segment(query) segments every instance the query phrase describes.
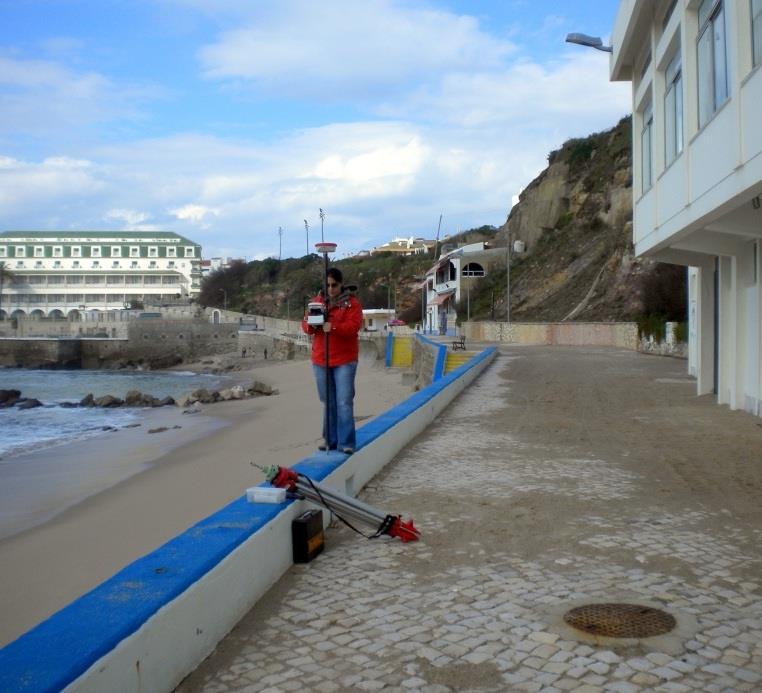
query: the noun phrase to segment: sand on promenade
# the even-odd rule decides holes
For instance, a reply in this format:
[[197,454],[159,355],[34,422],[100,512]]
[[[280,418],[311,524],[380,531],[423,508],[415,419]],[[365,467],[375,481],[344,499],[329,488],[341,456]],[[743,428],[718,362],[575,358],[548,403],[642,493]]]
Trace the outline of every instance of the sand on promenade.
[[[314,451],[319,443],[322,417],[309,361],[272,362],[251,372],[252,377],[279,389],[279,395],[204,406],[201,416],[222,419],[227,425],[215,428],[206,422],[204,435],[193,437],[194,414],[182,416],[181,427],[148,437],[139,429],[104,435],[82,443],[40,451],[39,456],[56,455],[58,466],[82,460],[83,455],[142,464],[144,470],[125,479],[115,472],[113,485],[85,499],[45,523],[0,541],[0,646],[5,645],[48,616],[97,585],[134,560],[141,557],[244,493],[245,489],[261,481],[261,473],[249,463],[291,465]],[[389,372],[372,361],[359,363],[355,407],[358,426],[412,394],[410,386],[403,384],[399,373]],[[155,436],[167,436],[163,446]]]

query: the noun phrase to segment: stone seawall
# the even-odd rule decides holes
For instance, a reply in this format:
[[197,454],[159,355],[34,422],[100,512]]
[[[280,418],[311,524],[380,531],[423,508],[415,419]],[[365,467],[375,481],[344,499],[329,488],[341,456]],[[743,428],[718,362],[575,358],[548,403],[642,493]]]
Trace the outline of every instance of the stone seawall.
[[84,337],[80,339],[28,338],[0,338],[0,366],[36,368],[44,367],[105,368],[143,365],[152,368],[164,368],[186,361],[193,361],[209,355],[238,352],[238,324],[214,325],[202,320],[146,321],[132,321],[128,325],[126,338],[94,338]]
[[202,320],[147,320],[129,322],[126,340],[84,340],[82,360],[82,367],[97,368],[109,365],[137,365],[142,364],[155,368],[167,367],[186,361],[193,361],[205,356],[238,351],[238,330],[235,324],[211,324]]
[[79,367],[82,356],[82,340],[70,339],[58,339],[38,338],[26,339],[0,338],[0,367],[55,368]]

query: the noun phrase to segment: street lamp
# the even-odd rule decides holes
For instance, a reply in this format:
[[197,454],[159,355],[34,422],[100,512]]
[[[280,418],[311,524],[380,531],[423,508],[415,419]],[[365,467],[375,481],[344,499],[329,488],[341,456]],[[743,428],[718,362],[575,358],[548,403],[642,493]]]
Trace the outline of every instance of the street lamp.
[[604,46],[600,37],[595,37],[580,33],[571,33],[566,36],[566,42],[593,48],[604,52],[613,53],[613,46]]

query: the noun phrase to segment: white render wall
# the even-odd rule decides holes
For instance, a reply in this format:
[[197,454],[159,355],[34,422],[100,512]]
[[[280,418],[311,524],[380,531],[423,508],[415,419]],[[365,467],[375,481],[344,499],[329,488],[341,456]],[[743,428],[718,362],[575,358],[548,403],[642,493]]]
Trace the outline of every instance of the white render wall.
[[[729,97],[700,128],[698,120],[698,0],[678,0],[669,21],[663,24],[668,0],[622,0],[612,35],[611,80],[633,82],[633,151],[634,241],[637,254],[693,268],[689,274],[689,371],[697,376],[697,394],[716,392],[718,402],[762,416],[761,350],[762,334],[762,286],[760,280],[762,230],[762,66],[753,67],[749,0],[723,0]],[[672,162],[667,161],[665,151],[665,69],[679,50],[681,58],[683,109],[683,150]],[[642,184],[643,159],[641,145],[644,108],[650,103],[653,110],[652,148],[653,182],[646,190]],[[650,65],[644,69],[644,56],[650,51]]]

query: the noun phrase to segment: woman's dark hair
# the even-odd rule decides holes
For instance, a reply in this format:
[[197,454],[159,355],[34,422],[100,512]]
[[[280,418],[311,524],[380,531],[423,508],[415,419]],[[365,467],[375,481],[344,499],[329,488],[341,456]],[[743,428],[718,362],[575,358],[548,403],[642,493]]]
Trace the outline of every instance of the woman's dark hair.
[[336,267],[332,267],[327,270],[327,277],[331,278],[343,286],[343,275],[340,269]]

